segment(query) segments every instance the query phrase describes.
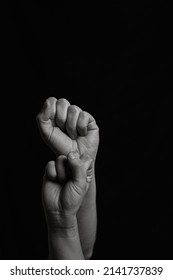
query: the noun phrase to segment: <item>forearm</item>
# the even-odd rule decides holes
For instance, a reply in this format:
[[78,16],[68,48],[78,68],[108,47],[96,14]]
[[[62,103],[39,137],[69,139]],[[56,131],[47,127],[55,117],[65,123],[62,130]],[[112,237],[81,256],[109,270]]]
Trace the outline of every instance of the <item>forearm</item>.
[[97,225],[97,219],[96,198],[96,187],[95,172],[93,172],[93,177],[91,182],[87,193],[79,210],[77,214],[77,219],[81,244],[83,252],[85,259],[89,259],[92,255],[94,245],[96,237]]
[[82,260],[85,258],[84,257],[81,246],[79,234],[78,230],[77,221],[73,228],[64,229],[60,229],[56,228],[57,229],[48,228],[48,239],[49,255],[49,259],[64,260]]

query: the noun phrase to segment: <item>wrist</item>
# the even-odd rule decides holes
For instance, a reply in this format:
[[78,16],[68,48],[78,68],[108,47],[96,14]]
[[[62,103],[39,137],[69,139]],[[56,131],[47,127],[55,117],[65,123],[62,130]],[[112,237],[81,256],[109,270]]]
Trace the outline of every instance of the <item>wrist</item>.
[[54,236],[59,236],[66,237],[75,236],[78,231],[77,217],[74,215],[67,215],[63,213],[52,212],[50,213],[46,212],[46,220],[47,222],[49,235]]
[[75,227],[67,228],[58,228],[54,229],[49,227],[48,230],[48,240],[52,242],[57,242],[57,240],[71,240],[78,237],[79,235],[78,230],[78,226],[73,226]]
[[66,259],[70,260],[71,259],[84,259],[84,257],[81,246],[79,234],[77,225],[73,227],[68,228],[58,228],[55,230],[51,228],[48,229],[48,239],[49,255],[49,259],[63,260]]

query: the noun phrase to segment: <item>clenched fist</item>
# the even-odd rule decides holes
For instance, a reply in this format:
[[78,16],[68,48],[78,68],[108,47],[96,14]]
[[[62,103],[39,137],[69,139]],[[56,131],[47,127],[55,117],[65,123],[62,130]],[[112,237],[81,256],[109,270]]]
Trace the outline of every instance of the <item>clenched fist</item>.
[[87,154],[94,160],[96,157],[97,152],[99,143],[99,130],[95,120],[90,114],[86,112],[81,110],[78,106],[72,105],[64,98],[58,99],[51,97],[45,101],[43,108],[37,117],[37,121],[42,138],[57,155],[63,155],[67,156],[71,152],[78,152],[80,156],[83,154]]
[[43,185],[42,194],[43,204],[46,212],[53,216],[55,215],[61,216],[62,213],[64,217],[65,216],[75,216],[82,202],[84,196],[87,191],[89,184],[92,178],[92,159],[87,155],[82,155],[79,159],[79,154],[70,152],[67,157],[62,155],[57,157],[56,162],[52,161],[48,163],[46,167]]

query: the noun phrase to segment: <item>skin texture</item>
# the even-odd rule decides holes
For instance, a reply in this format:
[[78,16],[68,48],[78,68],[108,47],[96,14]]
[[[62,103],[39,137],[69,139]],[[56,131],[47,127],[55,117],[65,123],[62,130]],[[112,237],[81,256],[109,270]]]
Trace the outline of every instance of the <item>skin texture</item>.
[[71,151],[77,152],[81,155],[84,153],[89,155],[93,159],[97,158],[96,157],[99,141],[99,130],[95,120],[90,114],[86,112],[81,110],[78,106],[71,105],[66,99],[62,98],[58,100],[53,97],[49,97],[45,102],[43,108],[37,117],[37,121],[40,132],[43,139],[50,147],[54,151],[56,155],[68,155]]
[[[74,152],[80,157],[84,155],[88,156],[93,160],[88,172],[92,175],[86,191],[76,215],[78,230],[83,253],[85,258],[88,259],[91,257],[96,236],[97,221],[96,204],[96,193],[95,170],[95,163],[99,142],[99,129],[94,118],[88,113],[77,106],[70,104],[66,99],[62,98],[58,100],[54,97],[50,97],[45,102],[42,109],[37,117],[37,121],[41,136],[45,142],[57,156],[61,155],[61,159],[63,162],[63,156],[68,157],[69,153]],[[61,164],[58,174],[60,180],[66,180],[67,173],[65,174]],[[49,215],[49,219],[51,219],[51,215]]]
[[47,219],[49,236],[49,259],[84,259],[84,257],[80,241],[76,216],[83,199],[86,193],[92,177],[89,170],[91,169],[92,159],[88,156],[83,155],[79,158],[79,153],[70,153],[68,157],[60,156],[57,158],[56,162],[52,161],[47,164],[43,183],[42,192],[43,205]]
[[76,215],[82,203],[84,197],[88,189],[89,184],[92,179],[90,172],[92,164],[92,159],[88,156],[83,154],[79,159],[79,154],[71,152],[67,157],[62,155],[57,157],[57,162],[51,161],[47,164],[45,173],[43,186],[42,191],[43,191],[42,196],[44,208],[45,208],[47,212],[54,213],[60,216],[62,214],[68,218]]

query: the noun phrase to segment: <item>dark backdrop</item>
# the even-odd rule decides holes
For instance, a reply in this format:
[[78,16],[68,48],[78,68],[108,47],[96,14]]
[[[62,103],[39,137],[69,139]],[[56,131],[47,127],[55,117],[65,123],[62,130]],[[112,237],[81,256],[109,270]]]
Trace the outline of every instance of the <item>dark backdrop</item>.
[[41,5],[38,1],[9,1],[7,8],[4,12],[5,50],[2,55],[5,59],[4,75],[5,86],[2,91],[1,116],[4,127],[1,132],[4,143],[1,154],[5,154],[4,169],[2,176],[6,181],[1,186],[1,255],[3,259],[46,259],[48,254],[47,239],[47,230],[41,200],[41,187],[45,164],[55,156],[42,141],[39,135],[35,118],[45,99],[50,96],[63,97],[92,114],[100,127],[100,144],[96,167],[97,189],[98,230],[93,259],[168,259],[173,257],[172,225],[173,219],[172,204],[172,161],[170,157],[170,139],[172,106],[171,99],[172,88],[171,81],[171,38],[169,6],[166,1],[138,1],[138,4],[128,1],[111,1],[106,5],[93,6],[93,3],[79,6],[69,6],[57,1],[55,8]]

